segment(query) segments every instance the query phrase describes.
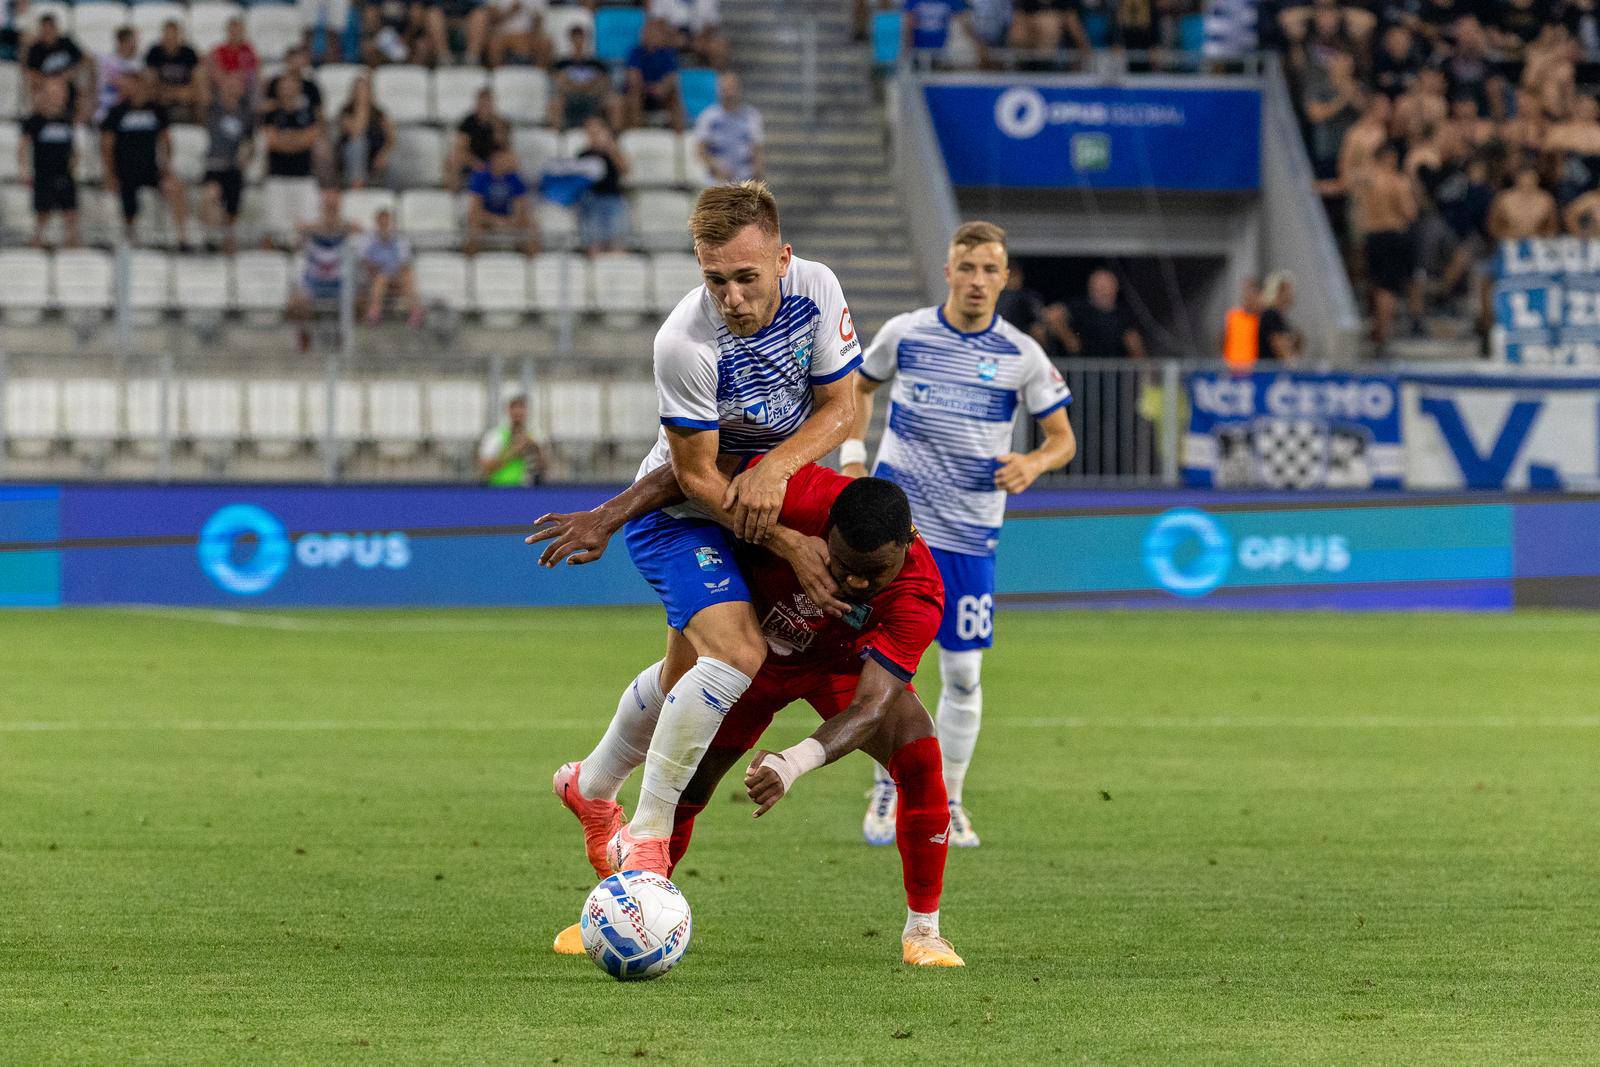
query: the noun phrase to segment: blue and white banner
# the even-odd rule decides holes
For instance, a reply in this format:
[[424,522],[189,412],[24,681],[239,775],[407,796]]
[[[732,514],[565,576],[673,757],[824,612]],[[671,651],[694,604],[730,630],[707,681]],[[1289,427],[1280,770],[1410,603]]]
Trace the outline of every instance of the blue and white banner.
[[1600,241],[1572,238],[1505,241],[1496,257],[1496,280],[1493,298],[1494,318],[1490,341],[1495,357],[1508,363],[1547,366],[1600,367]]
[[1586,377],[1507,375],[1407,375],[1402,381],[1405,486],[1414,489],[1469,489],[1600,490],[1600,378]]
[[1190,423],[1183,450],[1184,475],[1187,485],[1211,488],[1332,489],[1399,489],[1404,469],[1398,396],[1394,377],[1286,372],[1234,375],[1227,372],[1201,372],[1190,376]]
[[1256,190],[1260,181],[1260,93],[1246,89],[1175,89],[962,83],[925,85],[926,101],[952,182],[955,186],[1070,187],[1236,191]]

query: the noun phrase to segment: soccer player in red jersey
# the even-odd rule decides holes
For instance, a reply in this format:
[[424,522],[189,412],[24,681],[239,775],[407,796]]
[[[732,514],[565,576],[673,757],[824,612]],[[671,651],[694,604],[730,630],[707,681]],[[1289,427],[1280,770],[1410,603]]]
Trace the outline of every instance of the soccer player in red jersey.
[[[940,933],[938,911],[950,823],[939,748],[931,719],[908,685],[943,618],[943,590],[936,564],[911,522],[909,504],[901,488],[879,478],[852,479],[810,464],[790,478],[779,522],[788,535],[824,539],[832,573],[850,608],[842,619],[828,616],[809,600],[790,566],[768,550],[741,545],[739,559],[771,652],[754,682],[728,712],[676,808],[669,853],[674,866],[687,849],[695,820],[725,773],[751,749],[779,710],[797,700],[809,701],[824,721],[810,737],[782,752],[757,751],[744,780],[759,817],[786,795],[800,776],[859,748],[886,763],[901,792],[897,829],[908,908],[902,959],[915,965],[962,966],[963,962]],[[528,542],[551,540],[540,563],[589,562],[598,558],[610,536],[632,516],[673,503],[679,492],[668,464],[615,499],[588,513],[546,516]],[[613,826],[615,815],[604,803],[575,795],[570,785],[561,798],[585,825]],[[556,951],[581,950],[573,926],[557,937]]]

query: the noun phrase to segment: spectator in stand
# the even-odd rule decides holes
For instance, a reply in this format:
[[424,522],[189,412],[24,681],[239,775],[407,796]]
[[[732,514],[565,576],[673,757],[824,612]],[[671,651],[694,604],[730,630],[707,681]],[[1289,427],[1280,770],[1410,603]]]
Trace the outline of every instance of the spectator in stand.
[[1337,50],[1327,56],[1325,64],[1308,68],[1301,104],[1308,135],[1308,148],[1316,190],[1321,198],[1337,233],[1342,230],[1348,192],[1339,174],[1340,153],[1346,133],[1356,124],[1364,108],[1366,97],[1355,75],[1355,62],[1352,53]]
[[602,114],[615,127],[621,127],[620,103],[614,90],[609,69],[592,55],[588,32],[582,25],[573,25],[569,31],[570,55],[555,64],[549,108],[549,125],[560,130],[578,127],[592,114]]
[[996,313],[1021,331],[1033,337],[1040,326],[1040,321],[1044,307],[1043,300],[1039,293],[1026,287],[1023,267],[1012,260],[1006,284],[999,297],[996,306]]
[[538,233],[531,206],[528,186],[518,171],[516,155],[508,148],[503,146],[492,155],[489,166],[474,173],[468,183],[469,198],[466,239],[463,249],[469,256],[480,250],[486,238],[505,236],[530,256],[538,252]]
[[626,121],[630,127],[644,126],[647,121],[664,118],[674,131],[681,132],[685,129],[685,116],[678,85],[678,52],[671,42],[672,36],[670,28],[663,20],[651,18],[644,23],[639,44],[632,49],[627,60],[627,74]]
[[108,192],[119,197],[125,237],[131,244],[140,207],[139,192],[145,188],[158,189],[167,201],[181,250],[189,251],[186,193],[172,171],[169,121],[165,109],[152,99],[152,79],[144,73],[123,78],[123,99],[107,112],[101,125],[101,149],[105,187]]
[[510,146],[511,129],[509,122],[495,111],[494,97],[490,89],[484,88],[477,93],[473,110],[458,124],[446,162],[443,183],[451,192],[458,191],[463,181],[473,173],[486,168],[489,160],[496,151]]
[[460,62],[466,66],[481,66],[486,53],[485,45],[490,23],[490,15],[487,0],[420,0],[423,11],[423,32],[416,42],[412,61],[433,65],[448,64],[453,54],[450,46],[451,28],[458,30],[465,46]]
[[1070,0],[1016,0],[1013,16],[1007,36],[1007,42],[1011,48],[1042,52],[1052,52],[1066,44],[1085,53],[1092,47],[1075,3]]
[[507,421],[486,432],[481,442],[478,456],[479,472],[490,487],[528,487],[543,475],[548,467],[544,451],[527,431],[527,399],[518,392],[507,401]]
[[1240,375],[1252,371],[1261,355],[1260,340],[1261,319],[1263,308],[1261,282],[1251,275],[1242,282],[1240,303],[1227,311],[1221,339],[1221,354],[1230,371]]
[[705,109],[697,120],[693,135],[698,156],[713,178],[719,182],[733,182],[763,178],[765,170],[764,132],[761,114],[754,106],[743,103],[739,78],[733,74],[723,74],[718,79],[718,102]]
[[96,108],[92,120],[98,126],[113,106],[125,98],[127,81],[145,71],[144,60],[138,55],[138,40],[136,31],[131,26],[123,26],[116,31],[113,51],[99,57],[96,64],[97,80]]
[[987,68],[991,65],[987,47],[972,25],[967,0],[904,0],[903,46],[914,63],[924,67],[943,66],[945,52],[950,42],[951,26],[956,27],[967,37],[977,54],[979,66]]
[[594,115],[585,122],[587,146],[577,157],[588,166],[592,181],[577,205],[580,240],[590,256],[621,251],[630,230],[628,206],[622,192],[622,182],[628,175],[630,163],[620,149],[616,136],[602,117]]
[[208,78],[213,82],[224,74],[237,74],[243,78],[247,91],[253,90],[260,63],[258,55],[246,36],[244,19],[236,15],[225,23],[225,39],[212,49],[208,57]]
[[290,296],[285,317],[299,323],[297,331],[301,351],[309,350],[310,343],[309,323],[318,311],[336,308],[344,293],[346,248],[349,237],[360,232],[360,227],[343,219],[340,190],[329,188],[320,191],[317,213],[313,219],[300,222],[296,227],[301,249],[301,277]]
[[226,74],[216,83],[214,96],[204,112],[207,143],[203,184],[204,221],[214,234],[222,233],[222,249],[231,256],[236,250],[236,224],[241,205],[244,186],[244,173],[254,153],[256,122],[256,113],[245,98],[243,77],[238,74]]
[[1489,233],[1496,242],[1557,235],[1560,213],[1554,196],[1540,186],[1539,174],[1533,162],[1527,162],[1517,170],[1513,184],[1495,197],[1490,208],[1488,223]]
[[410,61],[416,39],[422,34],[422,7],[407,0],[364,0],[361,10],[362,40],[362,59],[368,66],[376,66],[386,63],[406,63]]
[[1258,334],[1258,349],[1261,358],[1275,360],[1282,364],[1292,365],[1300,360],[1304,349],[1304,336],[1290,324],[1287,316],[1294,303],[1295,285],[1293,274],[1280,270],[1268,276],[1261,295],[1266,306],[1260,316]]
[[720,33],[720,16],[718,0],[649,0],[647,10],[650,17],[663,20],[668,26],[673,42],[680,52],[693,53],[705,65],[718,70],[726,68],[729,50],[727,39]]
[[553,58],[553,43],[544,31],[543,13],[548,7],[549,0],[494,0],[487,47],[489,66],[498,67],[510,62],[525,63],[547,68]]
[[395,141],[395,129],[392,120],[374,100],[370,75],[362,74],[352,83],[350,97],[340,112],[337,122],[338,145],[337,156],[343,188],[360,189],[370,185],[387,185],[389,163]]
[[322,136],[323,124],[297,75],[289,72],[275,81],[276,92],[271,106],[262,117],[268,174],[263,188],[266,223],[272,239],[280,239],[297,231],[300,225],[315,215],[318,203],[318,186],[314,175],[314,153]]
[[264,112],[275,106],[279,98],[279,83],[291,78],[298,80],[299,90],[294,103],[295,108],[310,108],[320,122],[324,117],[322,93],[311,66],[309,49],[301,44],[285,51],[283,69],[268,82],[263,93],[261,107]]
[[76,111],[77,85],[83,69],[84,53],[72,37],[61,34],[56,14],[46,13],[40,17],[34,38],[28,47],[25,56],[25,67],[29,90],[36,90],[43,81],[54,78],[62,79],[69,87],[69,107]]
[[1046,321],[1049,335],[1072,357],[1095,359],[1145,358],[1146,353],[1141,335],[1118,301],[1119,284],[1115,274],[1106,269],[1098,269],[1088,277],[1087,298],[1075,300],[1064,310],[1058,303],[1046,309]]
[[75,130],[66,81],[60,78],[50,78],[41,82],[33,97],[33,110],[21,123],[21,140],[18,147],[18,179],[23,185],[32,187],[32,206],[36,217],[31,245],[37,249],[44,246],[44,232],[52,214],[59,214],[63,222],[65,248],[79,245],[78,192],[74,175],[75,151]]
[[156,76],[156,100],[167,108],[175,120],[192,121],[201,113],[203,86],[198,74],[200,59],[194,48],[185,40],[182,25],[176,20],[169,19],[163,25],[160,39],[146,53],[145,64]]
[[27,0],[3,0],[0,4],[0,62],[12,62],[18,58],[21,41],[17,19],[27,12]]
[[1413,227],[1419,213],[1413,182],[1400,171],[1397,148],[1392,142],[1379,147],[1355,195],[1358,228],[1364,235],[1365,261],[1372,294],[1372,341],[1381,350],[1389,338],[1398,301],[1404,299],[1411,309],[1414,330],[1421,334],[1421,291],[1416,274],[1417,252]]
[[407,313],[408,323],[414,329],[423,326],[424,310],[416,283],[411,245],[395,229],[393,212],[382,208],[374,216],[375,229],[363,245],[360,260],[367,277],[365,322],[372,326],[381,322],[386,301],[392,294]]

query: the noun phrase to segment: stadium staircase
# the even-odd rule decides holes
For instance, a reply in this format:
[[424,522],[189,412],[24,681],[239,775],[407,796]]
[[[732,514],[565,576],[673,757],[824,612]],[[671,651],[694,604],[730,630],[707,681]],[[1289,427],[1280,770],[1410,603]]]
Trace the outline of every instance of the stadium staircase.
[[[856,322],[868,337],[889,317],[926,303],[908,234],[908,223],[892,180],[884,106],[875,93],[869,45],[852,40],[847,5],[833,3],[810,8],[767,0],[722,0],[723,25],[733,43],[734,69],[741,75],[747,100],[762,111],[767,138],[768,178],[780,202],[785,235],[800,256],[826,263],[838,274]],[[806,114],[801,99],[803,62],[800,37],[802,18],[815,18],[817,29],[817,106],[815,120]]]

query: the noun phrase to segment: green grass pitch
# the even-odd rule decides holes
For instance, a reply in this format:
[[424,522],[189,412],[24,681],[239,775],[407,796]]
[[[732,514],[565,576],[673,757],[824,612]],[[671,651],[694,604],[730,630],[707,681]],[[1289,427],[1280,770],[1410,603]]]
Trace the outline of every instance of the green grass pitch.
[[[690,955],[663,981],[619,986],[583,959],[554,958],[547,945],[591,888],[575,825],[547,791],[552,770],[591,747],[627,679],[660,651],[659,613],[640,610],[271,614],[247,617],[108,611],[0,614],[0,1062],[745,1063],[1594,1062],[1600,1055],[1600,837],[1600,619],[1555,613],[1507,617],[1006,613],[985,673],[986,722],[967,797],[985,845],[949,856],[943,925],[970,965],[963,971],[912,972],[897,960],[903,909],[896,852],[860,843],[864,757],[816,772],[760,822],[726,782],[678,876],[697,920]],[[799,706],[781,715],[773,740],[785,745],[812,729],[813,713]]]

